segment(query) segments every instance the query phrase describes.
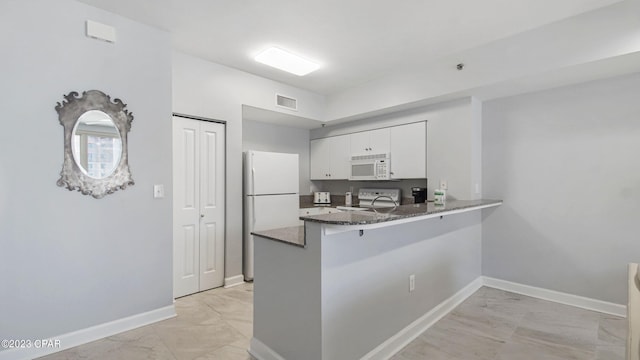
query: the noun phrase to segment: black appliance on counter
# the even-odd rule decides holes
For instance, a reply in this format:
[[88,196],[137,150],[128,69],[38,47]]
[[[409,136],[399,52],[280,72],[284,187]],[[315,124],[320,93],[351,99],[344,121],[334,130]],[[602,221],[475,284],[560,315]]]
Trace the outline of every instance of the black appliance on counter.
[[422,187],[412,187],[412,194],[414,198],[414,203],[425,203],[427,198],[427,189]]

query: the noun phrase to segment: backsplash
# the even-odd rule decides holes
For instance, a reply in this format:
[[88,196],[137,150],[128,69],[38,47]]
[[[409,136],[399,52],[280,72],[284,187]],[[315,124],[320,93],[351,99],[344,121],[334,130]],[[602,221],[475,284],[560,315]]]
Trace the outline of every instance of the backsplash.
[[[314,201],[313,195],[300,195],[299,208],[311,208],[315,206]],[[346,206],[345,201],[345,196],[341,194],[336,194],[335,196],[332,192],[331,197],[331,202],[328,206],[332,207],[341,206]],[[405,196],[403,191],[403,196],[400,202],[401,205],[413,203],[413,199],[410,195],[409,197]],[[352,195],[352,206],[357,206],[359,202],[357,195]],[[317,205],[320,206],[325,206],[323,205]]]
[[[309,208],[315,206],[314,199],[313,195],[300,195],[300,208]],[[339,206],[345,206],[345,198],[344,194],[335,194],[331,193],[331,203],[328,205],[332,207]],[[352,204],[357,204],[358,200],[357,195],[352,197]]]
[[[404,198],[412,198],[412,187],[428,187],[428,193],[432,193],[433,184],[430,188],[427,185],[427,179],[412,179],[410,180],[386,181],[358,181],[336,180],[328,180],[312,181],[314,191],[327,191],[331,192],[332,206],[334,202],[334,197],[336,198],[335,203],[341,201],[344,205],[344,196],[345,192],[351,191],[354,197],[352,203],[357,205],[357,195],[360,188],[380,188],[384,189],[393,188],[400,188],[402,192],[403,203],[405,202]],[[311,195],[311,206],[313,206],[313,198]],[[337,197],[340,196],[341,200]]]

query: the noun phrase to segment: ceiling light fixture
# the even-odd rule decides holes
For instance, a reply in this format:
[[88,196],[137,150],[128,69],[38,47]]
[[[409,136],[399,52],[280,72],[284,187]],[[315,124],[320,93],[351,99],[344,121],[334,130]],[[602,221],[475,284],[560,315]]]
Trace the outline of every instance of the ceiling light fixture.
[[314,62],[276,47],[270,47],[257,55],[254,59],[259,62],[299,76],[303,76],[312,72],[318,69],[320,65]]

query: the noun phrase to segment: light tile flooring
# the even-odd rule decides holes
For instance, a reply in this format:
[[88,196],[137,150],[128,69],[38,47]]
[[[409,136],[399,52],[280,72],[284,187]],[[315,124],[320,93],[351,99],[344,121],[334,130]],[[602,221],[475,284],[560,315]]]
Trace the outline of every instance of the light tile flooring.
[[626,319],[489,288],[483,287],[455,309],[394,356],[392,360],[403,360],[426,359],[432,360],[449,359],[505,360],[509,359],[526,360],[549,360],[572,359],[597,360],[624,360],[627,325]]
[[[468,299],[394,356],[392,360],[504,360],[508,359],[527,360],[558,360],[562,359],[607,360],[624,360],[627,323],[625,319],[484,287]],[[252,284],[245,284],[229,289],[215,289],[176,300],[177,317],[44,357],[48,360],[71,359],[99,359],[244,360],[252,359],[246,352],[252,332]]]

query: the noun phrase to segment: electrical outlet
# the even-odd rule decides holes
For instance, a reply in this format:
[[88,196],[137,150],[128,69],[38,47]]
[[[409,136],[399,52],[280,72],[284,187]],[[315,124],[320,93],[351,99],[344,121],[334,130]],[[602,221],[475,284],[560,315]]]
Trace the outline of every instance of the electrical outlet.
[[440,182],[440,189],[442,190],[446,190],[448,189],[448,185],[447,180],[443,179],[441,179]]
[[409,277],[409,292],[411,292],[415,290],[415,275],[413,274],[412,273]]

